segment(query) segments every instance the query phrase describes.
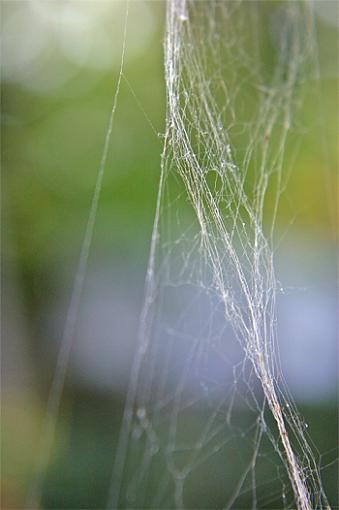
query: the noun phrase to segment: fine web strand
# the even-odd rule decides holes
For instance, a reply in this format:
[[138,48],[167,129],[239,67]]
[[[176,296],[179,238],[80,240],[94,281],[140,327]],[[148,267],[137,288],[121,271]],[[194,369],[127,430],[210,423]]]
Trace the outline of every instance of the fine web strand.
[[[285,508],[296,507],[301,510],[330,508],[322,486],[317,461],[307,436],[306,428],[284,383],[279,361],[276,304],[279,288],[274,269],[274,234],[280,199],[285,185],[286,149],[301,86],[313,43],[313,20],[307,3],[287,1],[275,8],[273,71],[264,73],[259,49],[253,43],[254,34],[258,37],[258,3],[170,0],[167,4],[165,52],[165,77],[167,97],[167,114],[160,180],[137,348],[121,428],[108,502],[109,509],[125,505],[131,508],[185,508],[185,486],[202,465],[221,452],[237,438],[252,445],[246,463],[224,508],[237,508],[242,497],[251,490],[253,508],[260,507],[256,474],[257,466],[268,454],[263,452],[266,439],[271,443],[281,486],[280,497],[274,492],[265,496],[267,504],[279,500]],[[225,382],[211,383],[211,374],[204,378],[203,369],[212,349],[228,363],[225,333],[228,324],[244,355],[233,367],[234,393]],[[181,420],[188,408],[200,411],[205,399],[209,402],[202,412],[205,416],[195,426],[199,431],[189,437]],[[244,401],[254,416],[241,434],[234,424],[236,398]],[[201,395],[192,392],[191,377],[200,371]],[[243,35],[248,26],[249,42]],[[182,308],[174,302],[181,299]],[[198,309],[204,319],[200,323]]]
[[145,283],[145,288],[142,312],[140,317],[138,337],[138,350],[133,363],[122,421],[112,476],[107,503],[107,508],[118,508],[122,480],[123,472],[122,468],[125,464],[129,438],[133,415],[133,408],[135,403],[136,389],[142,364],[142,359],[148,348],[148,342],[150,338],[150,318],[155,298],[155,282],[154,277],[155,267],[156,251],[158,240],[158,236],[161,205],[165,175],[166,139],[165,135],[164,149],[161,158],[161,170],[157,198],[154,222],[153,225],[148,265]]
[[129,0],[126,0],[126,6],[123,33],[122,51],[117,82],[113,98],[113,102],[105,137],[100,163],[98,169],[94,190],[79,257],[78,267],[75,276],[64,328],[47,402],[46,415],[44,419],[41,440],[38,450],[35,473],[27,499],[27,508],[35,508],[39,507],[43,488],[43,484],[50,458],[64,384],[75,332],[87,269],[89,256],[102,186],[107,161],[115,115],[123,74],[126,46],[129,5]]

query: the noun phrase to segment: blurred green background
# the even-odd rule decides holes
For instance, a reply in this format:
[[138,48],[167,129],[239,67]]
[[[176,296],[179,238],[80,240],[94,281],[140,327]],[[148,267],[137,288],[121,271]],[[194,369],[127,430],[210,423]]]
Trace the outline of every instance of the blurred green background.
[[[27,1],[2,1],[2,117],[3,234],[2,459],[2,508],[25,508],[25,497],[31,480],[50,383],[76,269],[120,65],[125,5],[118,1]],[[132,1],[130,7],[124,74],[116,114],[91,251],[75,349],[68,375],[58,423],[56,440],[43,494],[43,508],[104,508],[123,406],[126,383],[133,353],[156,199],[165,115],[165,90],[163,74],[164,2]],[[311,289],[303,303],[306,315],[312,313],[319,327],[315,333],[315,356],[302,368],[299,354],[286,354],[287,368],[292,390],[309,426],[311,436],[322,457],[324,484],[333,506],[337,505],[336,494],[336,436],[335,253],[335,186],[337,119],[337,30],[335,2],[315,2],[321,80],[305,84],[305,100],[297,120],[303,138],[287,191],[283,196],[278,223],[282,239],[282,255],[278,265],[286,286]],[[196,487],[191,496],[191,508],[207,504]],[[223,494],[217,495],[212,481],[206,491],[215,496],[215,507],[221,507]],[[110,346],[121,341],[126,347],[122,354]],[[319,367],[319,351],[324,356]]]

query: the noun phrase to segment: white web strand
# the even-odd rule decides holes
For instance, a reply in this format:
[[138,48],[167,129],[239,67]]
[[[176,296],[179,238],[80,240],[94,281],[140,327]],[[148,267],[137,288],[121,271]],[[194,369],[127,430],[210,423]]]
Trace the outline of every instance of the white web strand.
[[27,499],[27,508],[38,508],[42,494],[43,484],[49,462],[55,434],[55,430],[71,351],[77,323],[85,278],[87,271],[88,261],[98,207],[111,139],[113,126],[123,73],[126,46],[129,0],[126,0],[126,7],[123,34],[123,40],[119,72],[104,142],[103,148],[87,222],[80,252],[79,262],[74,281],[63,333],[47,402],[46,415],[44,419],[40,445],[38,450],[35,474]]
[[[312,19],[304,2],[284,2],[281,8],[282,21],[278,30],[274,68],[269,84],[258,78],[261,63],[253,61],[238,39],[237,13],[241,2],[198,2],[182,0],[170,0],[167,4],[167,18],[165,52],[165,74],[167,93],[167,120],[160,181],[147,276],[143,311],[141,316],[138,349],[133,367],[122,424],[108,504],[109,508],[118,508],[121,502],[138,507],[145,505],[146,492],[142,493],[156,456],[162,453],[167,471],[150,505],[159,506],[171,478],[174,484],[173,499],[176,508],[184,508],[184,484],[193,469],[225,445],[221,440],[210,450],[209,443],[223,431],[215,422],[225,404],[223,399],[209,416],[187,463],[179,468],[174,459],[174,451],[179,451],[178,428],[180,414],[194,402],[184,396],[192,360],[206,347],[197,339],[193,341],[175,388],[168,392],[164,389],[169,378],[173,345],[162,346],[159,329],[159,313],[164,301],[164,289],[188,283],[216,298],[222,306],[224,319],[230,324],[250,366],[261,386],[264,397],[262,405],[253,394],[253,404],[258,416],[255,428],[253,454],[226,507],[233,509],[248,476],[252,476],[253,508],[257,508],[255,470],[263,435],[268,437],[286,469],[294,500],[292,505],[301,510],[329,507],[322,486],[316,461],[306,438],[302,422],[284,384],[279,363],[276,327],[276,296],[278,287],[273,266],[273,237],[280,196],[284,187],[285,150],[301,74],[312,45]],[[166,190],[167,182],[173,174],[181,177],[187,198],[194,212],[197,228],[191,247],[183,256],[184,261],[174,277],[168,265],[176,249],[185,251],[185,233],[175,241],[165,238],[161,246],[161,221],[171,204]],[[241,127],[248,137],[248,144],[242,155],[235,158],[233,140],[234,127],[238,122],[233,104],[242,85],[240,76],[232,93],[232,75],[225,80],[220,60],[221,51],[238,63],[239,68],[246,67],[257,80],[253,87],[258,93],[252,120],[243,123]],[[275,188],[269,226],[265,226],[265,211],[268,189]],[[270,429],[266,424],[264,414],[267,406],[276,424]],[[168,426],[167,444],[162,444],[165,408]],[[137,438],[142,434],[146,437],[144,447]],[[210,175],[216,176],[217,184],[211,186]],[[167,361],[162,362],[161,351],[166,350]],[[126,475],[132,463],[134,475]],[[233,34],[230,20],[233,15],[235,22]],[[252,7],[245,5],[248,15]],[[220,108],[220,94],[224,98]]]

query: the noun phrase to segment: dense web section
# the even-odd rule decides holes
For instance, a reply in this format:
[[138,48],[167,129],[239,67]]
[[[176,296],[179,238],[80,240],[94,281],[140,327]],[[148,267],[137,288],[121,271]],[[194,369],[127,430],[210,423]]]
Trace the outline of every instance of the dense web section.
[[170,0],[167,4],[165,52],[165,74],[167,94],[167,117],[158,196],[137,350],[133,366],[116,458],[108,506],[134,508],[283,508],[313,509],[330,508],[320,481],[319,459],[308,435],[306,426],[285,386],[279,361],[276,302],[280,287],[274,272],[274,235],[280,197],[286,184],[291,163],[285,156],[293,126],[293,114],[298,102],[313,50],[313,21],[309,6],[302,2],[263,2]]

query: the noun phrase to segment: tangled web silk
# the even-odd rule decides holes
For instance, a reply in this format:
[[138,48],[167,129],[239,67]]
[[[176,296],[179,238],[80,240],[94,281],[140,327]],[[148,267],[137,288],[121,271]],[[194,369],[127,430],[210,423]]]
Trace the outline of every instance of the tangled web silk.
[[294,508],[305,510],[329,508],[321,483],[318,464],[304,424],[286,387],[280,367],[276,303],[280,287],[274,271],[275,229],[280,198],[286,184],[291,163],[286,156],[286,148],[293,136],[293,116],[300,99],[303,81],[309,71],[314,44],[313,21],[309,5],[303,2],[257,2],[172,0],[167,3],[165,54],[165,76],[167,95],[167,114],[159,189],[137,351],[132,371],[113,475],[109,506],[135,508]]

